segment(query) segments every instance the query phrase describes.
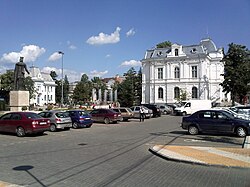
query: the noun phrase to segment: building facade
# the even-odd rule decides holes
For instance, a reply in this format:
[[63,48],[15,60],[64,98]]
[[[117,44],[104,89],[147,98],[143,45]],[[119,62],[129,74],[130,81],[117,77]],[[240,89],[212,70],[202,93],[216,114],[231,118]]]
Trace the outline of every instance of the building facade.
[[158,48],[147,50],[144,59],[141,60],[142,66],[142,103],[173,103],[178,101],[182,93],[186,93],[188,99],[208,99],[216,102],[220,102],[227,99],[222,90],[222,87],[218,84],[223,83],[224,77],[220,75],[224,73],[224,65],[221,61],[223,57],[223,51],[220,47],[218,50],[212,39],[202,39],[199,44],[195,45],[185,46],[178,44],[173,44],[169,47],[165,48]]
[[55,98],[55,92],[56,84],[54,80],[52,78],[49,73],[47,73],[41,72],[39,68],[34,66],[33,65],[30,69],[30,73],[29,75],[34,82],[34,86],[36,91],[35,93],[35,97],[30,99],[30,105],[41,106],[47,105],[50,104],[54,104],[56,103]]

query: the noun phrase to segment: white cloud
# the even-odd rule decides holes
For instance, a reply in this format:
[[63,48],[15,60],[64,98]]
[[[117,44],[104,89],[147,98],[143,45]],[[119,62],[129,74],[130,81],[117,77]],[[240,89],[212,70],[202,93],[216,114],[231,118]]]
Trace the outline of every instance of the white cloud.
[[99,33],[99,35],[97,36],[93,36],[89,38],[86,42],[91,45],[100,45],[107,44],[116,43],[120,41],[120,32],[121,28],[119,27],[117,27],[115,31],[109,35],[104,33]]
[[135,35],[135,31],[134,28],[133,28],[129,30],[126,34],[127,37]]
[[51,55],[50,56],[48,60],[49,61],[57,61],[58,60],[63,56],[57,52],[55,52]]
[[[81,77],[83,73],[80,73],[72,70],[66,69],[64,69],[63,68],[64,73],[64,77],[66,74],[69,81],[70,82],[80,81]],[[62,75],[61,76],[62,70],[62,69],[60,69],[53,67],[47,67],[49,66],[45,67],[40,71],[47,73],[50,73],[51,71],[55,71],[58,76],[57,78],[58,80],[61,79]]]
[[71,44],[70,46],[69,44],[69,49],[73,50],[78,48],[76,46]]
[[108,54],[104,57],[109,58],[112,56],[109,54]]
[[126,61],[122,62],[121,66],[131,66],[132,67],[141,66],[141,62],[139,61],[133,60],[129,60],[131,61]]
[[77,48],[77,47],[69,41],[67,41],[68,48],[72,50],[78,49]]
[[101,77],[108,73],[108,71],[107,70],[102,72],[98,72],[97,70],[94,70],[90,72],[90,76],[93,77]]
[[38,47],[40,46],[32,45],[25,45],[27,46],[23,46],[22,50],[19,52],[12,52],[3,54],[1,61],[5,62],[9,62],[16,63],[19,59],[20,56],[23,56],[24,58],[24,62],[32,62],[36,61],[38,57],[42,55],[46,50],[43,48]]

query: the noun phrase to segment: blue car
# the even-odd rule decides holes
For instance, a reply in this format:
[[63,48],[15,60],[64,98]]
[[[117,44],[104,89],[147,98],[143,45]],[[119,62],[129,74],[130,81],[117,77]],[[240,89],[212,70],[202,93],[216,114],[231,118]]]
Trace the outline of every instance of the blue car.
[[69,114],[71,118],[72,122],[72,126],[74,129],[82,127],[86,127],[88,128],[92,126],[93,122],[93,121],[90,115],[85,112],[86,111],[80,110],[70,110],[66,112],[70,113]]

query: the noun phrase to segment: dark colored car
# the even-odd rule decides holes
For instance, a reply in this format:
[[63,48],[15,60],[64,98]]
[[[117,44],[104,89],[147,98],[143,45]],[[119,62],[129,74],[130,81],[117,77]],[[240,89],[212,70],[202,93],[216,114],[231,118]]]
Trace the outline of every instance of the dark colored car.
[[189,116],[186,116],[182,118],[182,122],[181,124],[182,128],[188,130],[189,134],[194,135],[198,134],[200,132],[221,133],[235,134],[240,137],[244,137],[250,133],[250,121],[248,120],[240,119],[235,117],[231,114],[228,112],[224,110],[201,110],[196,112]]
[[82,127],[86,127],[88,128],[92,126],[93,122],[93,119],[92,121],[91,116],[84,111],[82,110],[70,110],[66,112],[70,113],[69,114],[71,118],[72,122],[72,126],[74,129]]
[[72,122],[68,112],[57,110],[52,110],[48,111],[44,111],[38,114],[39,115],[44,118],[46,118],[50,119],[50,123],[51,123],[50,127],[50,131],[53,132],[57,131],[58,129],[62,129],[69,130],[72,126]]
[[161,116],[161,112],[160,108],[156,105],[152,104],[141,104],[144,106],[152,110],[153,112],[153,116],[151,117],[160,117]]
[[49,131],[50,127],[50,120],[43,118],[35,113],[31,112],[9,112],[0,117],[0,131],[3,132],[16,133],[18,137],[22,137],[26,135],[27,134],[42,134],[46,131]]
[[121,118],[121,114],[116,112],[111,109],[94,109],[94,110],[90,112],[90,114],[92,118],[93,121],[98,122],[105,122],[103,123],[108,124],[112,122],[114,123],[118,123],[117,122],[122,120]]

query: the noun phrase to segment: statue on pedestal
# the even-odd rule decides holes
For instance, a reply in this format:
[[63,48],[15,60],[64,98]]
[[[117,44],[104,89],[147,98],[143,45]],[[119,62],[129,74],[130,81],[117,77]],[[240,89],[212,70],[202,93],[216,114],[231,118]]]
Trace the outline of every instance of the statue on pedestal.
[[18,91],[19,90],[24,90],[24,84],[25,74],[25,70],[29,75],[29,72],[26,65],[23,61],[24,57],[20,57],[20,58],[19,62],[16,63],[14,73],[14,90]]

